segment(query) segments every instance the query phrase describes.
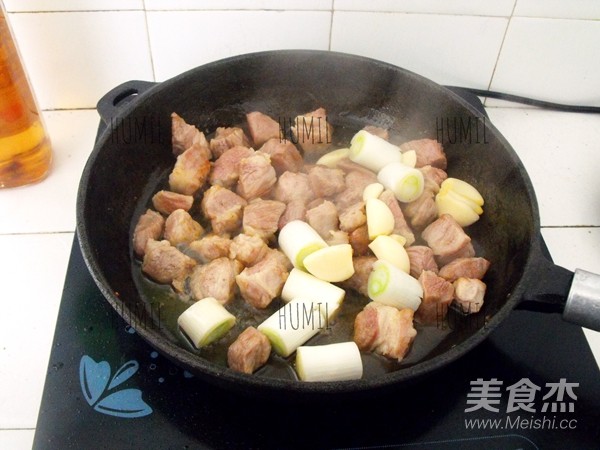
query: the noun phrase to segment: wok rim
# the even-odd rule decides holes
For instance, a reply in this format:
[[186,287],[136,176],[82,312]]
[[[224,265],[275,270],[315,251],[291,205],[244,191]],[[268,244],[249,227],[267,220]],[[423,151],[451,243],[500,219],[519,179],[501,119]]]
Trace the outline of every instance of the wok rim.
[[[521,299],[535,262],[535,249],[540,238],[540,222],[538,204],[531,180],[520,159],[510,144],[488,119],[485,124],[515,164],[530,199],[532,222],[532,233],[529,249],[521,276],[506,301],[484,326],[463,341],[443,353],[409,367],[379,376],[355,380],[331,382],[304,382],[296,380],[273,378],[243,374],[207,361],[182,347],[168,340],[157,330],[152,327],[134,327],[136,332],[149,344],[169,359],[206,381],[230,387],[243,392],[253,389],[276,391],[305,395],[316,394],[351,394],[378,390],[416,380],[444,367],[468,353],[487,338],[508,316]],[[275,50],[247,53],[222,59],[198,66],[157,84],[141,94],[133,101],[120,108],[112,118],[119,120],[128,116],[144,102],[177,84],[199,71],[204,71],[221,66],[267,56],[301,55],[352,59],[390,70],[403,72],[407,76],[415,78],[424,88],[435,89],[475,115],[481,114],[473,106],[454,92],[431,80],[399,66],[368,57],[346,53],[323,50]],[[132,314],[126,314],[130,310],[110,287],[110,283],[96,259],[95,250],[90,244],[90,238],[85,218],[86,200],[90,187],[88,182],[96,162],[108,139],[108,132],[99,135],[82,173],[77,194],[76,209],[76,231],[84,261],[95,283],[104,297],[122,318],[131,325]]]

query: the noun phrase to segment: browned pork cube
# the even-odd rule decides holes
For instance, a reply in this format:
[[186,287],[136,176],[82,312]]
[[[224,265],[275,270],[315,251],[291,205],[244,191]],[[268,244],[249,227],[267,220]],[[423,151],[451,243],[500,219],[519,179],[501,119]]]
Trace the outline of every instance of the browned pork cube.
[[155,209],[163,214],[168,215],[178,209],[189,211],[193,204],[193,196],[181,194],[165,190],[161,190],[152,197],[152,202]]
[[239,164],[239,177],[236,192],[242,197],[249,201],[269,194],[271,190],[277,181],[276,173],[270,162],[270,156],[260,152],[255,152],[254,154],[241,160]]
[[241,160],[254,154],[254,150],[250,148],[241,146],[235,146],[225,151],[214,163],[209,179],[210,185],[220,185],[224,187],[231,188],[235,186],[239,177],[239,164]]
[[307,210],[304,201],[300,200],[292,200],[287,204],[284,212],[280,218],[278,225],[279,229],[283,228],[286,224],[294,220],[299,220],[306,221],[306,214]]
[[174,246],[181,244],[187,244],[200,238],[204,231],[201,225],[193,219],[189,213],[181,209],[179,209],[171,213],[166,220],[165,225],[164,238],[166,239]]
[[171,115],[172,121],[171,125],[172,131],[172,147],[174,155],[178,156],[186,150],[194,145],[201,147],[209,160],[211,156],[209,145],[203,133],[194,126],[186,123],[184,119],[174,112]]
[[480,280],[461,277],[453,282],[454,288],[454,301],[465,314],[478,313],[483,305],[486,288],[486,284]]
[[281,135],[279,123],[269,116],[263,113],[256,111],[245,114],[249,132],[256,149],[261,146],[270,139],[279,139]]
[[214,158],[218,158],[228,149],[237,146],[250,147],[250,143],[247,137],[241,128],[237,127],[218,127],[213,138],[210,141],[210,148]]
[[389,140],[389,134],[388,130],[383,128],[371,125],[367,125],[362,129],[387,141]]
[[244,330],[232,344],[228,347],[228,366],[233,370],[244,373],[251,374],[266,363],[269,357],[271,350],[271,345],[268,338],[254,327],[250,326]]
[[411,246],[405,249],[409,257],[410,265],[410,275],[418,279],[424,270],[430,271],[434,273],[438,273],[438,266],[435,260],[433,251],[428,246]]
[[426,165],[418,169],[423,173],[424,179],[425,189],[430,189],[436,193],[438,192],[443,181],[447,179],[448,177],[447,173],[443,170],[439,168],[430,165]]
[[369,254],[370,250],[368,246],[370,243],[367,226],[366,225],[362,225],[350,233],[349,234],[349,243],[351,244],[354,256],[359,256]]
[[366,219],[365,204],[362,200],[348,207],[341,213],[339,217],[340,225],[340,229],[350,233],[355,230],[359,227],[366,224]]
[[329,246],[345,244],[349,244],[349,236],[347,232],[339,230],[330,230],[329,235],[325,240]]
[[271,163],[275,170],[278,176],[287,171],[294,172],[300,171],[304,163],[301,155],[297,148],[289,141],[282,141],[278,138],[274,139],[270,139],[263,144],[259,151],[269,155],[271,159]]
[[345,189],[336,196],[335,202],[338,210],[343,211],[348,207],[363,200],[363,191],[367,185],[378,182],[376,176],[374,173],[367,171],[350,171],[345,178]]
[[400,310],[394,307],[380,304],[376,302],[371,302],[355,317],[354,328],[354,340],[359,348],[364,351],[373,351],[384,356],[400,361],[406,356],[417,333],[413,325],[413,311],[407,308]]
[[437,219],[438,215],[438,210],[435,201],[435,193],[428,189],[424,189],[423,193],[415,200],[409,203],[404,206],[404,214],[409,219],[411,226],[415,229],[419,230],[424,228]]
[[192,195],[202,187],[208,178],[211,167],[209,158],[199,145],[193,145],[178,156],[173,169],[169,177],[169,185],[171,191],[186,195]]
[[133,237],[133,246],[135,254],[140,257],[144,255],[146,244],[150,239],[157,240],[162,236],[164,228],[165,220],[162,215],[155,211],[148,209],[139,219],[135,227]]
[[279,178],[275,187],[274,196],[277,200],[287,203],[294,201],[299,201],[306,205],[316,197],[310,186],[308,175],[303,173],[284,172]]
[[258,236],[254,235],[253,236],[242,233],[234,237],[234,238],[229,249],[229,258],[237,260],[246,267],[254,265],[267,254],[268,247],[264,240]]
[[331,197],[341,192],[345,189],[345,175],[343,171],[339,169],[335,169],[320,165],[316,165],[308,171],[309,182],[313,191],[317,197]]
[[332,202],[326,200],[316,207],[309,209],[306,213],[306,219],[310,226],[325,240],[331,236],[329,231],[335,231],[339,229],[339,224],[337,208],[335,206]]
[[287,268],[283,265],[281,260],[274,253],[270,253],[253,266],[245,268],[236,278],[236,282],[240,290],[242,297],[251,305],[259,309],[264,309],[271,303],[273,299],[280,295],[284,284],[289,274]]
[[379,199],[385,203],[391,211],[394,218],[394,228],[393,233],[403,236],[406,240],[405,246],[411,246],[415,241],[415,237],[413,232],[407,223],[398,201],[392,191],[387,189],[380,195]]
[[247,205],[247,201],[226,188],[215,185],[205,192],[201,203],[201,207],[204,214],[211,222],[213,232],[217,234],[232,233],[236,231],[240,228],[242,222],[243,208]]
[[400,146],[400,150],[403,152],[414,150],[417,158],[416,167],[421,167],[429,165],[445,170],[447,167],[447,159],[442,146],[438,141],[431,139],[420,139],[418,140],[413,140],[405,143]]
[[184,254],[165,240],[161,241],[150,239],[147,244],[142,266],[142,271],[151,278],[159,283],[167,284],[176,282],[183,281],[190,272],[197,264],[195,260]]
[[453,285],[431,271],[423,270],[419,278],[419,281],[423,289],[423,297],[421,303],[414,316],[415,320],[420,323],[426,325],[442,325],[447,314],[448,308],[453,299],[454,289]]
[[457,279],[462,277],[476,279],[482,279],[490,266],[490,262],[484,258],[480,257],[472,257],[468,258],[457,258],[441,268],[438,275],[453,283]]
[[255,235],[266,240],[270,239],[278,229],[279,220],[286,207],[285,203],[279,201],[256,199],[246,206],[244,210],[242,224],[244,233],[250,235]]
[[355,271],[353,275],[342,284],[346,288],[351,289],[360,294],[368,298],[368,278],[372,271],[372,266],[378,259],[374,256],[358,256],[353,258],[353,264]]
[[440,265],[444,265],[459,257],[467,257],[474,256],[474,251],[470,238],[452,216],[447,214],[443,214],[436,220],[423,230],[422,237],[433,251]]
[[356,163],[352,161],[348,158],[343,158],[337,163],[335,167],[341,170],[345,173],[348,174],[352,172],[359,172],[373,180],[373,182],[377,182],[377,175],[372,171],[363,166]]
[[217,235],[210,235],[201,239],[190,242],[188,247],[190,251],[190,255],[198,259],[201,263],[206,263],[218,258],[228,256],[232,242],[231,240],[225,237]]
[[294,124],[291,128],[292,133],[297,143],[306,154],[322,151],[328,148],[332,141],[333,128],[327,120],[327,112],[323,107],[295,118]]
[[206,264],[196,266],[192,272],[189,281],[190,290],[194,298],[198,300],[208,297],[213,297],[221,303],[224,304],[228,302],[233,298],[235,291],[235,277],[239,273],[240,267],[239,263],[226,257],[220,257]]

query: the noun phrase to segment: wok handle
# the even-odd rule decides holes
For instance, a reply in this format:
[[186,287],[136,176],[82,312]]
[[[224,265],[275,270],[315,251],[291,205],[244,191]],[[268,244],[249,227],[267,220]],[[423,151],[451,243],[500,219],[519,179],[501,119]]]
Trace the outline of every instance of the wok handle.
[[136,99],[140,95],[157,85],[159,83],[137,80],[131,80],[121,84],[107,92],[98,102],[96,108],[101,118],[106,125],[110,124],[112,118],[116,116],[121,111],[123,107]]
[[564,320],[593,330],[600,331],[600,276],[577,268],[574,273],[551,262],[538,247],[532,260],[535,268],[533,276],[529,278],[529,286],[517,308],[534,311],[549,312],[561,312]]

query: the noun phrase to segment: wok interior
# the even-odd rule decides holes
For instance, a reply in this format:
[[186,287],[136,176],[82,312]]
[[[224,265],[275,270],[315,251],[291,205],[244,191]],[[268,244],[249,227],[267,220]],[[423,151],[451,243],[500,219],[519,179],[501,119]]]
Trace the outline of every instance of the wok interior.
[[[99,142],[84,174],[80,204],[80,234],[86,242],[84,251],[93,274],[104,293],[126,320],[148,325],[155,320],[140,297],[131,274],[131,240],[134,214],[148,201],[160,179],[174,163],[170,145],[170,114],[174,111],[206,133],[214,131],[216,127],[243,123],[246,111],[259,110],[275,118],[290,118],[323,106],[328,111],[328,120],[335,128],[333,142],[347,146],[352,133],[369,123],[389,128],[392,139],[398,142],[425,137],[437,139],[442,121],[448,124],[471,122],[471,136],[452,143],[455,130],[452,126],[442,140],[448,159],[449,175],[463,179],[475,185],[486,200],[482,219],[466,231],[473,239],[477,254],[490,260],[492,265],[485,279],[488,288],[484,309],[476,320],[450,334],[424,361],[441,355],[483,330],[485,317],[491,320],[506,304],[522,276],[535,230],[535,201],[525,172],[514,153],[495,129],[475,119],[477,114],[445,89],[407,71],[361,58],[322,52],[274,52],[235,58],[196,69],[159,85],[147,96],[140,96],[134,103],[135,107],[112,121],[108,130]],[[153,344],[164,350],[164,340],[177,343],[177,338],[162,328],[158,332],[144,334]],[[180,355],[170,355],[192,369],[202,370],[207,365],[199,357],[197,362],[182,350]],[[143,122],[156,128],[132,139],[126,139]],[[475,127],[479,127],[479,138],[474,137]],[[419,371],[418,364],[406,370]],[[485,126],[485,141],[481,133]]]

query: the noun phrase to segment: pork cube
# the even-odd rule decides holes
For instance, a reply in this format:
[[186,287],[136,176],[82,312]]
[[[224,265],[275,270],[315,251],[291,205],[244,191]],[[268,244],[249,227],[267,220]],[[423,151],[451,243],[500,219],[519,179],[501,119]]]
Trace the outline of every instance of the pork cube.
[[242,373],[251,374],[266,363],[270,355],[271,349],[271,345],[269,339],[262,333],[255,328],[251,326],[243,331],[233,343],[229,346],[227,355],[228,365],[231,369]]
[[165,225],[164,238],[170,242],[174,246],[181,244],[187,244],[195,240],[199,239],[204,231],[201,225],[193,219],[189,213],[181,209],[178,209],[171,213],[166,220]]
[[412,245],[415,241],[415,237],[413,232],[407,223],[399,203],[394,194],[391,190],[387,189],[379,196],[379,199],[385,203],[391,211],[394,218],[394,228],[393,233],[403,236],[406,240],[406,246]]
[[149,239],[146,245],[144,258],[142,264],[142,271],[151,278],[159,283],[166,284],[184,280],[190,272],[197,264],[195,260],[184,254],[176,248],[171,245],[167,240],[159,241],[153,239]]
[[210,235],[201,239],[190,242],[188,248],[191,256],[196,257],[201,263],[207,263],[215,259],[228,256],[232,242],[229,238],[217,235]]
[[416,321],[425,325],[442,325],[446,316],[449,306],[453,299],[454,291],[454,286],[450,283],[437,275],[433,271],[423,270],[419,278],[419,281],[423,289],[423,296],[422,301],[414,316]]
[[148,208],[147,210],[139,219],[135,227],[133,235],[133,247],[134,251],[137,256],[144,256],[146,244],[150,239],[157,240],[162,236],[164,228],[165,220],[161,214]]
[[271,163],[275,170],[278,176],[287,171],[294,172],[300,171],[303,166],[303,160],[301,155],[297,148],[289,141],[282,141],[279,138],[275,139],[270,139],[263,144],[259,151],[269,155],[271,159]]
[[453,282],[454,288],[454,301],[465,314],[478,313],[483,305],[486,288],[486,284],[480,280],[461,277]]
[[185,195],[192,195],[196,192],[203,186],[209,175],[211,168],[209,157],[203,149],[198,145],[193,145],[178,156],[173,169],[169,177],[169,182],[170,190]]
[[476,279],[482,279],[490,266],[490,262],[484,258],[480,257],[472,257],[468,258],[457,258],[441,268],[438,275],[453,283],[457,279],[462,277]]
[[383,128],[371,125],[367,125],[362,129],[389,142],[389,134],[388,130]]
[[209,145],[214,158],[218,158],[228,149],[237,146],[250,147],[250,142],[241,128],[237,127],[218,127],[213,138],[210,141]]
[[339,230],[330,230],[329,235],[325,240],[329,246],[345,244],[349,244],[349,236],[347,232]]
[[429,165],[445,170],[447,167],[447,159],[442,146],[438,141],[431,139],[419,139],[417,140],[413,140],[405,143],[400,146],[400,150],[403,152],[414,150],[417,158],[416,167],[421,167]]
[[367,185],[378,182],[377,181],[376,175],[368,171],[365,172],[361,171],[350,171],[345,178],[345,189],[336,196],[335,202],[338,210],[342,211],[348,207],[363,200],[363,191]]
[[400,362],[408,352],[417,333],[413,325],[413,311],[407,308],[402,310],[375,302],[371,302],[355,317],[354,328],[354,340],[361,351],[372,351]]
[[336,164],[336,168],[341,170],[345,173],[348,174],[352,172],[360,172],[365,176],[375,180],[372,182],[377,182],[377,174],[361,165],[352,161],[348,158],[343,158]]
[[470,253],[474,253],[470,238],[452,216],[447,214],[443,214],[436,220],[425,228],[422,233],[422,237],[433,251],[438,261],[441,265],[445,265],[452,260]]
[[423,175],[424,179],[425,189],[430,189],[436,193],[438,192],[443,181],[447,179],[448,177],[447,173],[443,170],[439,168],[428,165],[419,168]]
[[165,190],[161,190],[152,197],[152,202],[155,209],[163,214],[168,215],[178,209],[189,211],[193,204],[193,196],[189,195],[185,195]]
[[277,181],[276,173],[270,162],[270,157],[264,153],[256,152],[253,155],[242,159],[239,164],[239,178],[236,191],[239,195],[249,201],[269,194],[271,190]]
[[208,297],[213,297],[221,303],[224,304],[232,300],[235,292],[235,277],[239,273],[240,267],[239,263],[226,257],[220,257],[206,264],[196,266],[190,275],[189,286],[193,297],[198,300]]
[[339,229],[338,227],[339,223],[337,209],[333,203],[326,200],[319,205],[307,211],[306,216],[307,221],[312,228],[325,240],[330,237],[330,231],[335,231]]
[[269,116],[263,113],[256,111],[254,111],[246,114],[246,118],[249,132],[256,149],[261,146],[270,139],[279,139],[281,135],[279,123]]
[[300,200],[292,200],[287,204],[284,212],[280,218],[278,225],[279,229],[283,228],[286,224],[294,220],[299,220],[306,221],[306,213],[307,209],[304,201]]
[[232,233],[238,230],[242,223],[243,208],[247,205],[247,201],[226,188],[215,185],[205,192],[201,203],[201,207],[204,214],[211,222],[213,232],[217,234]]
[[280,295],[284,284],[289,274],[288,270],[283,266],[278,258],[268,254],[256,264],[250,267],[245,268],[240,274],[236,276],[236,282],[240,290],[242,297],[251,305],[259,309],[264,309],[271,303],[273,299]]
[[435,260],[433,250],[426,246],[417,245],[406,248],[410,263],[410,275],[418,279],[424,270],[430,271],[434,273],[438,273],[438,266]]
[[343,191],[346,188],[343,170],[328,167],[320,165],[316,165],[308,171],[309,182],[313,191],[317,197],[331,197]]
[[270,239],[278,229],[279,220],[286,207],[285,203],[279,201],[256,199],[246,206],[244,210],[242,224],[244,233],[250,235],[255,235],[266,240]]
[[268,247],[264,240],[254,234],[253,236],[242,233],[234,237],[234,238],[229,249],[229,258],[237,260],[246,267],[254,265],[267,254]]
[[318,152],[327,149],[332,141],[333,128],[327,120],[327,114],[325,108],[319,108],[316,110],[296,117],[294,121],[294,126],[291,127],[291,131],[297,143],[303,151],[307,154]]
[[340,225],[340,229],[350,233],[359,227],[365,225],[367,220],[366,219],[365,204],[362,200],[352,205],[347,208],[341,213],[339,217]]
[[175,156],[179,155],[189,148],[195,145],[201,148],[203,152],[209,160],[211,158],[211,154],[208,142],[202,132],[197,129],[194,125],[187,124],[184,119],[174,112],[171,114],[172,144],[172,149]]
[[415,229],[419,230],[424,228],[437,219],[438,215],[438,210],[435,201],[435,194],[429,189],[424,189],[423,193],[415,200],[405,205],[403,210],[405,215],[409,220],[412,227]]
[[231,188],[235,186],[239,177],[239,165],[241,160],[254,154],[254,150],[250,148],[241,146],[236,146],[226,150],[214,163],[210,174],[209,181],[211,185],[220,185],[227,188]]
[[288,203],[294,200],[301,201],[305,205],[314,199],[315,195],[310,186],[308,175],[303,173],[284,172],[279,178],[275,187],[274,196],[276,200]]
[[353,258],[353,264],[355,271],[351,278],[343,282],[343,288],[351,289],[360,294],[368,298],[368,279],[372,271],[373,265],[378,259],[374,256],[357,256]]
[[350,233],[349,234],[349,242],[351,245],[353,250],[353,254],[357,256],[369,254],[370,250],[368,246],[370,243],[367,226],[364,225],[359,227]]

